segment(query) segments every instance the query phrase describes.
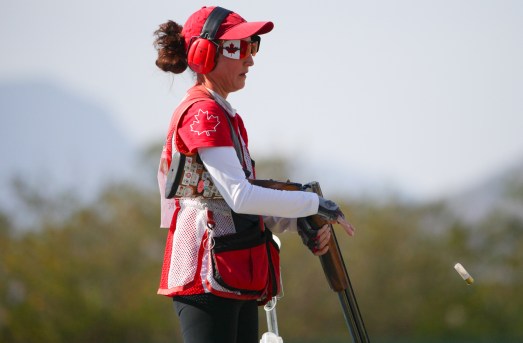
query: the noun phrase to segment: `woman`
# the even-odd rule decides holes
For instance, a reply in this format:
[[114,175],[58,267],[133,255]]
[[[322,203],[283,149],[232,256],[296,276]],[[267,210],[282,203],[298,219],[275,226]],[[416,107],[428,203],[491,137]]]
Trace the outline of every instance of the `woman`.
[[[228,95],[243,88],[260,46],[260,36],[273,30],[273,22],[247,22],[238,14],[219,7],[204,7],[191,15],[183,27],[171,21],[161,25],[155,33],[155,46],[158,52],[157,66],[166,72],[181,73],[189,66],[196,74],[196,85],[190,88],[172,117],[159,169],[159,181],[162,198],[162,226],[170,228],[167,240],[159,293],[173,298],[180,321],[184,342],[243,342],[258,342],[258,314],[257,305],[265,303],[279,291],[279,260],[277,248],[273,241],[271,231],[298,230],[308,247],[318,256],[327,252],[330,232],[326,225],[306,235],[302,226],[298,227],[296,219],[320,214],[331,223],[338,221],[351,236],[354,230],[344,219],[337,205],[311,192],[274,190],[253,185],[255,170],[248,150],[248,136],[241,117],[227,101]],[[165,191],[165,180],[174,174],[174,186]]]

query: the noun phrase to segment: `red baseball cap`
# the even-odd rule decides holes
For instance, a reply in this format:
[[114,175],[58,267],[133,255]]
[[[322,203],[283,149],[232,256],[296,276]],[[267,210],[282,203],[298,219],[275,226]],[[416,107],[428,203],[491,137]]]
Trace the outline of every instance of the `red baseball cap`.
[[[237,13],[230,12],[221,24],[215,38],[225,40],[242,39],[250,37],[254,35],[259,35],[267,33],[273,29],[274,25],[271,21],[263,22],[248,22]],[[183,27],[182,33],[184,37],[186,49],[194,37],[200,36],[203,27],[209,15],[216,6],[211,7],[203,7],[190,16]]]

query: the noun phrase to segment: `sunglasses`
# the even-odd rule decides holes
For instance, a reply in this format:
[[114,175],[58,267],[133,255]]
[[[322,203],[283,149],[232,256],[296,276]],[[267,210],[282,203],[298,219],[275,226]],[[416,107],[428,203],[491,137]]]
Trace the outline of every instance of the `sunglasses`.
[[222,41],[219,47],[219,52],[224,56],[233,59],[242,59],[250,55],[255,56],[259,49],[261,38],[260,36],[252,36],[250,41],[244,40],[228,40]]

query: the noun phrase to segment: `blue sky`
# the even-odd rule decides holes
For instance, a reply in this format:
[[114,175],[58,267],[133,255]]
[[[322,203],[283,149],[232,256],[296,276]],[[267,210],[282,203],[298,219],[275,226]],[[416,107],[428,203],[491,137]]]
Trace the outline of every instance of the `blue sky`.
[[[248,20],[273,20],[276,28],[262,39],[261,50],[249,75],[245,89],[230,96],[229,100],[243,117],[249,129],[251,149],[254,156],[263,157],[275,152],[308,163],[344,171],[344,182],[358,182],[363,179],[382,187],[396,188],[422,198],[432,198],[467,188],[523,158],[523,2],[498,0],[323,1],[314,5],[301,1],[222,1],[219,5],[238,12]],[[153,31],[168,18],[181,23],[200,6],[217,4],[198,1],[136,1],[94,0],[87,2],[56,0],[3,0],[0,15],[0,81],[40,78],[53,81],[106,107],[114,116],[114,120],[131,139],[143,145],[162,139],[173,108],[193,80],[189,73],[172,77],[154,67]]]

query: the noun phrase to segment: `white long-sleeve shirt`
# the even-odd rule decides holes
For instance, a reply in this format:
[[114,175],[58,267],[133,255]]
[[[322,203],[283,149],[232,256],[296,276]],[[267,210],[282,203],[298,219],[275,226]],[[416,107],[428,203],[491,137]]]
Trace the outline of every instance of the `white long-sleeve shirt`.
[[280,232],[287,227],[291,230],[295,229],[295,218],[309,216],[317,213],[319,204],[318,196],[314,193],[278,190],[270,189],[252,185],[247,179],[233,147],[214,147],[210,148],[199,148],[198,152],[203,163],[211,175],[215,185],[226,202],[233,211],[238,213],[255,214],[265,216],[265,221],[272,231]]

